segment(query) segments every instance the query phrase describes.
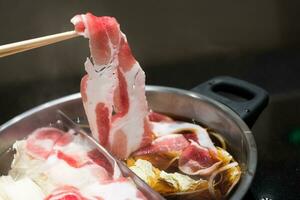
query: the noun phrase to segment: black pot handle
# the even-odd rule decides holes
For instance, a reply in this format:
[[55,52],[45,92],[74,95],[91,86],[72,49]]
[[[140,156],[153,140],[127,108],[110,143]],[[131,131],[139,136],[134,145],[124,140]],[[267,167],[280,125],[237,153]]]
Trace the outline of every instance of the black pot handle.
[[196,92],[209,97],[215,100],[224,104],[230,108],[238,114],[247,124],[251,128],[260,114],[264,109],[268,103],[269,96],[267,92],[263,89],[255,85],[245,81],[231,77],[225,76],[221,76],[212,79],[199,85],[191,90]]

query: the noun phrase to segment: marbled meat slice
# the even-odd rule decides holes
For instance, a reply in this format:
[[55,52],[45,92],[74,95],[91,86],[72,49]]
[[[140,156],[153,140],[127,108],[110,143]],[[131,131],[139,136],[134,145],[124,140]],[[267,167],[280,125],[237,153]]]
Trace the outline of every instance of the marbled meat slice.
[[[186,174],[193,175],[208,175],[218,167],[221,162],[218,157],[217,150],[210,138],[206,129],[196,124],[187,123],[187,122],[170,121],[168,122],[151,122],[153,128],[153,132],[158,139],[163,138],[169,136],[178,135],[186,139],[189,143],[188,145],[182,146],[181,153],[179,156],[179,162],[178,160],[179,169]],[[168,144],[169,149],[174,148],[173,143],[164,143],[165,145]],[[157,149],[153,148],[148,149],[148,152],[153,151]],[[145,149],[142,153],[146,153]],[[177,148],[180,145],[176,145]],[[164,146],[164,149],[168,148]]]
[[183,150],[183,151],[179,158],[178,165],[180,170],[186,174],[193,175],[207,175],[211,174],[214,170],[216,170],[221,163],[221,161],[208,149],[203,147],[197,143],[192,140],[189,146]]
[[89,58],[85,64],[87,75],[84,76],[81,83],[81,92],[84,106],[93,135],[101,144],[112,152],[116,156],[123,159],[128,157],[134,151],[151,143],[152,137],[150,125],[148,117],[148,107],[145,95],[145,75],[139,64],[135,59],[132,54],[125,35],[120,30],[119,23],[112,17],[97,17],[89,13],[85,15],[76,15],[71,21],[75,26],[76,31],[89,39],[92,62]]
[[194,140],[202,146],[211,149],[212,151],[216,151],[216,149],[207,132],[207,130],[200,126],[199,125],[185,122],[173,121],[174,122],[171,121],[167,122],[151,122],[151,124],[153,128],[152,130],[156,137],[160,137],[165,135],[174,134],[181,134],[185,136],[188,139]]
[[157,138],[149,145],[140,149],[132,154],[135,156],[151,154],[163,153],[174,152],[180,152],[189,146],[189,142],[183,135],[179,134],[169,134],[171,135],[167,135]]

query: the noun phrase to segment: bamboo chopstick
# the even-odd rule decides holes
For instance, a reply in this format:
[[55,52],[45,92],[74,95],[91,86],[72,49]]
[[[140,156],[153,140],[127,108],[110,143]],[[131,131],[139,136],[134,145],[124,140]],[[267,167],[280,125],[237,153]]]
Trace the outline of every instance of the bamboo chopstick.
[[0,58],[3,57],[21,52],[40,47],[55,43],[69,39],[79,36],[75,31],[67,31],[69,32],[65,32],[51,35],[32,39],[22,41],[9,44],[7,44],[0,46]]

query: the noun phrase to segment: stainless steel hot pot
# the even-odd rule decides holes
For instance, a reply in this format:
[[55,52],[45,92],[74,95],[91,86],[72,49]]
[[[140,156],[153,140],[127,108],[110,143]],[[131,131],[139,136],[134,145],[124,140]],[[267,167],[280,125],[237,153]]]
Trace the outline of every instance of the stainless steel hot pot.
[[[255,141],[249,127],[251,127],[268,102],[268,95],[264,90],[254,85],[244,81],[228,77],[217,77],[199,85],[190,91],[173,88],[157,86],[146,86],[146,92],[147,98],[150,108],[155,111],[182,117],[193,119],[213,129],[222,134],[228,144],[229,150],[241,165],[243,174],[239,183],[231,194],[230,199],[242,199],[250,185],[255,173],[257,162],[257,150]],[[4,124],[0,128],[0,155],[6,152],[9,147],[17,140],[25,137],[38,127],[47,126],[57,120],[56,111],[60,109],[73,119],[80,117],[85,117],[80,94],[76,93],[44,104],[30,110],[16,117]],[[0,162],[0,174],[5,174],[10,166],[10,162],[7,158],[7,162]]]

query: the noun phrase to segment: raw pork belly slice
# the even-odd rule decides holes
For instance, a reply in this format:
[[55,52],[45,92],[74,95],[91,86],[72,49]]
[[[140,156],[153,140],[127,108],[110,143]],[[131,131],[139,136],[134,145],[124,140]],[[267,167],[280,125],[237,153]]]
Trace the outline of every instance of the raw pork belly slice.
[[[218,167],[221,162],[220,161],[217,154],[217,150],[210,138],[207,132],[207,130],[198,125],[184,122],[172,121],[163,121],[159,122],[151,122],[153,128],[153,132],[158,138],[151,143],[153,144],[144,148],[134,153],[138,155],[150,154],[153,152],[161,152],[167,149],[170,151],[180,151],[179,161],[178,162],[180,170],[186,174],[193,175],[208,175]],[[186,142],[182,142],[184,138]]]
[[158,138],[156,139],[149,145],[140,149],[132,154],[135,156],[160,153],[176,152],[181,151],[190,145],[189,144],[188,140],[182,135],[180,134],[169,134],[171,135],[166,135]]
[[[169,121],[171,122],[151,122],[153,129],[152,129],[154,134],[158,137],[171,134],[178,134],[183,133],[183,136],[187,134],[187,138],[195,140],[198,143],[202,146],[211,149],[215,151],[216,150],[214,145],[211,140],[207,132],[207,130],[196,124],[189,123],[185,122],[173,121],[174,122]],[[189,134],[193,134],[194,137],[193,137]],[[188,138],[189,136],[192,138]]]
[[149,114],[149,120],[153,122],[170,122],[174,121],[173,119],[166,115],[152,111],[150,111]]
[[54,146],[58,139],[62,136],[63,132],[57,129],[53,128],[41,128],[36,130],[31,134],[27,140],[26,147],[31,155],[31,156],[42,159],[47,159],[48,157],[52,152]]
[[75,26],[75,30],[80,34],[89,39],[89,43],[92,60],[88,59],[85,64],[85,68],[87,73],[82,79],[81,86],[81,92],[84,106],[93,136],[105,147],[111,151],[116,156],[122,159],[126,158],[134,151],[151,143],[152,137],[150,125],[148,117],[148,108],[145,93],[145,75],[139,64],[132,55],[126,37],[120,30],[119,23],[112,17],[97,17],[89,13],[85,15],[77,15],[70,20]]
[[218,158],[214,156],[216,154],[212,153],[209,149],[203,147],[197,143],[192,140],[191,139],[191,144],[185,149],[183,151],[178,161],[179,169],[183,172],[190,175],[208,175],[218,168],[222,161],[221,162]]
[[83,197],[80,193],[80,192],[76,187],[68,186],[64,186],[60,188],[59,188],[54,191],[44,199],[47,200],[69,200],[67,199],[74,200],[87,200],[87,198]]

